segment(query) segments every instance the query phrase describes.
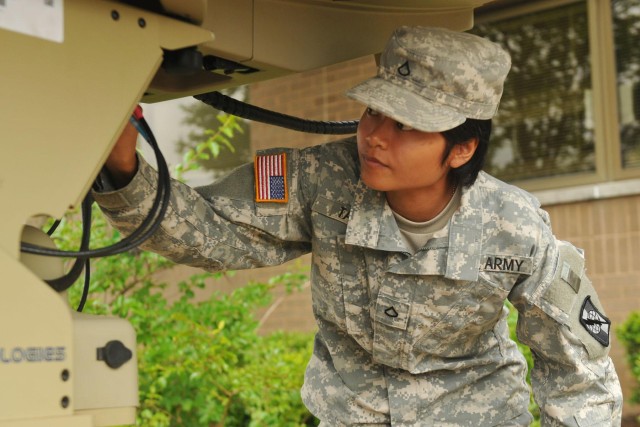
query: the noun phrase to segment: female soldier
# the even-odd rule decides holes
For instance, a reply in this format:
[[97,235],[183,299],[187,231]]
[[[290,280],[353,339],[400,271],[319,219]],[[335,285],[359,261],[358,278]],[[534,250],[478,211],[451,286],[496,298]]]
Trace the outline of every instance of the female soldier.
[[[434,28],[403,27],[394,32],[382,55],[377,76],[353,88],[348,95],[366,106],[355,138],[303,149],[274,149],[259,153],[252,164],[241,167],[219,182],[195,190],[174,181],[171,204],[162,227],[145,246],[177,262],[214,270],[252,268],[278,264],[311,251],[313,309],[319,329],[302,391],[304,403],[327,426],[523,426],[531,422],[525,360],[509,338],[504,301],[508,298],[519,311],[518,335],[535,355],[532,385],[544,425],[620,425],[621,393],[615,370],[608,356],[610,323],[585,272],[583,254],[571,245],[554,239],[547,215],[531,195],[481,172],[491,129],[491,118],[496,112],[510,64],[509,55],[495,44],[473,35]],[[135,151],[136,131],[128,126],[105,165],[115,189],[94,195],[116,227],[130,233],[146,214],[153,198],[158,175]]]

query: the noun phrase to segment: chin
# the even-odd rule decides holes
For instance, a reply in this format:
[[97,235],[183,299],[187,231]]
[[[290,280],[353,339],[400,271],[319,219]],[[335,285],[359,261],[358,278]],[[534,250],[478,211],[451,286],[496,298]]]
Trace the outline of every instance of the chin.
[[383,192],[388,190],[388,188],[382,183],[374,179],[369,179],[365,176],[361,175],[361,179],[364,184],[370,189]]

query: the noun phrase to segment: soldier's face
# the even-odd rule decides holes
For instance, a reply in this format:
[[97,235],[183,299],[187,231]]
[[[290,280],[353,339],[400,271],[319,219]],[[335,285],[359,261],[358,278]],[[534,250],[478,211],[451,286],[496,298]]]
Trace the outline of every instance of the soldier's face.
[[445,139],[441,133],[432,133],[416,130],[406,126],[374,110],[367,108],[362,116],[357,133],[358,148],[361,167],[361,178],[367,186],[376,190],[388,192],[408,190],[434,190],[436,193],[447,189],[446,177],[449,170],[447,163],[443,164],[442,160],[446,145]]

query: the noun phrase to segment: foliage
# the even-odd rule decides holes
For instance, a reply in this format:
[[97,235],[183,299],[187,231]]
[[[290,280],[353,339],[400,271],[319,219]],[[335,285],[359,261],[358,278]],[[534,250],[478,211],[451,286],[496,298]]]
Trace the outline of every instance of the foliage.
[[301,426],[313,419],[301,403],[299,392],[306,363],[311,353],[311,336],[285,333],[261,338],[256,332],[255,309],[269,302],[271,286],[258,283],[250,283],[228,295],[214,293],[210,299],[200,303],[193,303],[191,292],[193,286],[204,286],[204,275],[198,275],[181,284],[181,297],[170,307],[160,293],[151,294],[148,289],[140,289],[140,296],[132,299],[129,316],[136,329],[142,333],[138,335],[141,356],[140,367],[140,382],[142,409],[139,416],[139,425],[158,426],[195,426],[204,425],[237,426],[280,425]]
[[177,178],[181,179],[184,173],[201,168],[203,161],[207,161],[218,157],[225,148],[231,153],[235,153],[235,149],[231,141],[235,134],[244,132],[240,119],[235,116],[224,113],[220,113],[214,117],[219,122],[215,129],[205,129],[204,132],[205,139],[190,146],[183,154],[183,162],[175,166],[175,173]]
[[[176,152],[183,156],[183,163],[176,166],[176,178],[182,178],[185,173],[191,170],[200,169],[213,173],[214,177],[220,176],[225,172],[248,161],[251,157],[249,127],[245,121],[231,115],[215,110],[210,106],[199,101],[192,104],[181,105],[180,107],[186,114],[181,124],[191,129],[187,135],[175,143]],[[246,87],[239,87],[232,93],[225,93],[235,98],[242,99],[246,98]]]
[[[533,366],[533,358],[530,349],[525,345],[519,342],[517,338],[516,330],[518,315],[517,311],[507,300],[506,304],[509,310],[509,315],[507,319],[511,339],[516,342],[518,348],[525,358],[528,366],[527,378],[527,382],[530,387],[530,373]],[[531,427],[540,427],[540,411],[538,406],[534,400],[532,394],[531,395],[529,407],[529,410],[534,417],[534,421],[532,422]]]
[[637,383],[635,388],[631,397],[631,402],[640,403],[640,311],[632,312],[632,313],[631,314],[624,323],[617,328],[617,335],[624,346],[626,350],[628,364]]

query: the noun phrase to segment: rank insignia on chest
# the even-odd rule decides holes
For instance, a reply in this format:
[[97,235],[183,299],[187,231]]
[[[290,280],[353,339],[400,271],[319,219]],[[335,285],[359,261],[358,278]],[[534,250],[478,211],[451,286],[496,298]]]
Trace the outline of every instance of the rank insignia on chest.
[[256,202],[267,202],[286,203],[288,200],[288,189],[286,165],[286,153],[263,155],[257,155],[254,162],[255,180]]

